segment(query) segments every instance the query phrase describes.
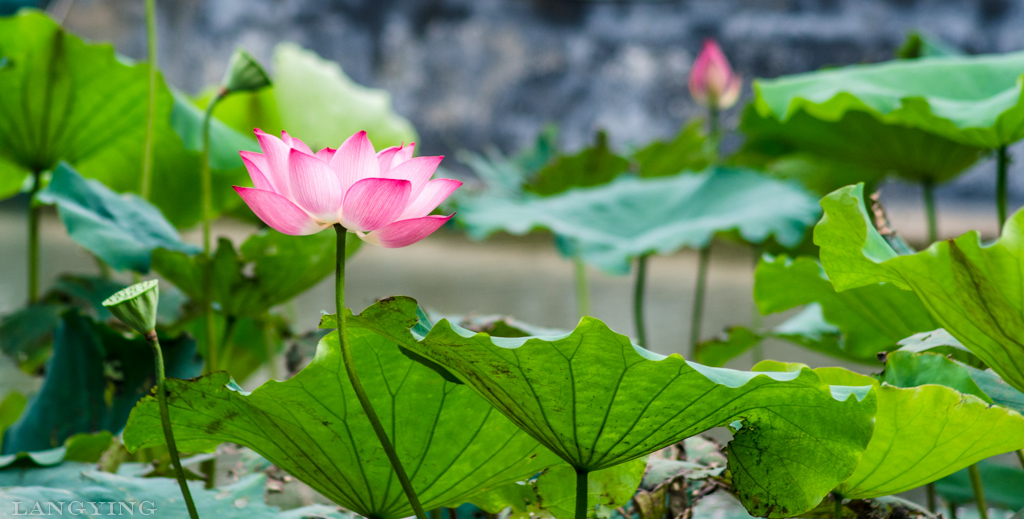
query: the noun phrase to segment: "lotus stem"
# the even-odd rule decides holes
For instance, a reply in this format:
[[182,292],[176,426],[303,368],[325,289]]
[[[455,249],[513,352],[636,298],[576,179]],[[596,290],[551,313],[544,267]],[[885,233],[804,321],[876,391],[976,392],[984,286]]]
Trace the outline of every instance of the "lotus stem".
[[178,483],[191,519],[200,519],[185,478],[172,430],[165,386],[165,371],[161,348],[155,331],[151,330],[144,335],[154,351],[155,370],[157,377],[157,394],[164,435],[168,450]]
[[833,498],[833,519],[842,519],[843,511],[843,498],[838,494],[834,493]]
[[39,296],[39,275],[40,267],[39,242],[41,207],[36,200],[36,195],[41,188],[41,171],[33,171],[33,182],[29,199],[28,224],[28,299],[30,304],[36,303]]
[[576,300],[579,317],[582,318],[591,314],[588,282],[587,277],[586,266],[581,257],[577,255],[573,258],[574,270],[574,278],[576,293]]
[[[761,314],[756,301],[752,299],[751,312],[751,329],[756,333],[760,333],[763,326],[763,317]],[[752,347],[752,351],[753,363],[756,364],[764,360],[763,344],[760,341]],[[763,247],[757,244],[754,248],[754,269],[755,273],[763,251]]]
[[144,144],[141,189],[142,198],[149,200],[151,192],[152,179],[153,153],[156,113],[157,54],[157,50],[155,0],[146,0],[146,31],[149,71],[147,124]]
[[692,310],[690,328],[690,359],[694,358],[701,334],[707,280],[707,276],[710,259],[711,244],[710,241],[707,245],[700,249],[697,277]]
[[999,226],[999,232],[1001,233],[1002,227],[1007,218],[1007,191],[1008,169],[1010,161],[1007,146],[1003,145],[998,148],[997,153],[997,169],[996,196],[997,214]]
[[637,340],[641,346],[647,347],[646,332],[644,318],[644,296],[648,254],[643,254],[637,258],[637,273],[635,281],[633,302],[634,318]]
[[458,519],[458,516],[457,509],[453,508],[449,508],[448,511],[448,519]]
[[212,245],[211,231],[212,209],[212,182],[209,161],[210,148],[209,135],[209,128],[214,108],[222,98],[226,95],[226,91],[222,89],[211,99],[205,111],[202,123],[202,151],[200,168],[201,174],[202,221],[204,253],[203,276],[203,310],[205,317],[205,330],[207,350],[206,372],[212,372],[218,370],[218,345],[216,341],[216,336],[213,307],[212,272],[212,257],[211,253]]
[[586,519],[588,512],[588,471],[579,469],[576,469],[576,488],[575,519]]
[[385,452],[415,514],[418,519],[427,519],[427,515],[422,507],[396,451],[386,433],[363,387],[356,371],[353,357],[347,334],[344,296],[345,284],[345,264],[346,236],[347,230],[339,224],[333,224],[337,234],[336,263],[336,305],[339,340],[344,366],[353,389],[381,445]]
[[1021,464],[1022,468],[1024,468],[1024,449],[1016,450],[1016,454],[1018,458],[1019,463]]
[[977,464],[973,464],[968,469],[972,488],[980,519],[988,519],[987,505],[981,478]]
[[926,500],[928,511],[934,513],[937,508],[936,491],[934,482],[926,484]]
[[437,508],[430,511],[430,519],[442,519],[442,510],[441,508]]
[[921,182],[928,228],[928,235],[929,243],[935,243],[938,239],[937,217],[936,213],[934,197],[934,182],[930,179],[926,179]]

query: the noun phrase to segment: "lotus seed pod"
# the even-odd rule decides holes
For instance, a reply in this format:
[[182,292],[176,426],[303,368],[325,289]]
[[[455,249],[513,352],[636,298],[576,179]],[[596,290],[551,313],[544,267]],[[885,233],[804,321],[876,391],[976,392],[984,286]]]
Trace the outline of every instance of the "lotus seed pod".
[[258,90],[271,84],[270,80],[262,66],[246,51],[238,48],[231,58],[223,82],[223,87],[227,93]]
[[154,279],[135,284],[125,288],[112,295],[102,303],[112,314],[135,331],[144,335],[155,329],[159,294],[158,281]]

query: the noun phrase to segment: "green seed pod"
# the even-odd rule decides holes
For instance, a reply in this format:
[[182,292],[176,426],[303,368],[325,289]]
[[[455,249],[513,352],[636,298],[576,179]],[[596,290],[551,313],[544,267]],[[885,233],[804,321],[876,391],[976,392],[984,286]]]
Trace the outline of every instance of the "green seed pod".
[[102,304],[116,317],[135,331],[141,334],[147,334],[155,329],[159,295],[158,280],[153,279],[132,285],[121,290],[106,299]]
[[231,58],[223,82],[224,93],[230,93],[244,91],[254,91],[270,85],[270,80],[262,66],[246,51],[238,48]]

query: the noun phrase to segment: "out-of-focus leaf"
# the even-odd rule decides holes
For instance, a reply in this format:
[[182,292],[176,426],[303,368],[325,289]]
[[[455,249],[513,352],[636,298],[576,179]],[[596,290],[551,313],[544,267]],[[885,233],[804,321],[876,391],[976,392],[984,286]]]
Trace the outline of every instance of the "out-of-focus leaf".
[[494,338],[452,326],[448,321],[439,321],[421,341],[408,330],[417,322],[415,301],[407,298],[393,298],[381,301],[352,319],[453,372],[514,422],[578,470],[594,471],[627,462],[716,426],[732,424],[735,436],[729,447],[729,467],[744,504],[757,515],[790,516],[811,508],[852,472],[870,436],[874,413],[874,395],[867,389],[829,387],[808,369],[797,373],[749,373],[690,364],[677,355],[664,357],[632,345],[627,337],[616,334],[596,319],[585,317],[571,334],[548,338]]
[[0,402],[0,439],[2,439],[4,431],[11,425],[16,422],[21,415],[27,403],[26,398],[19,393],[8,393]]
[[[130,339],[72,310],[63,315],[54,335],[54,353],[46,369],[47,376],[40,391],[33,397],[21,418],[5,432],[1,453],[7,454],[48,450],[62,445],[66,439],[77,433],[103,431],[120,432],[134,404],[154,386],[155,380],[152,351],[143,338]],[[195,344],[191,338],[184,336],[172,339],[161,338],[168,376],[186,378],[199,375],[202,365],[196,361]]]
[[42,303],[25,307],[0,318],[0,351],[16,360],[21,366],[29,366],[32,370],[45,360],[52,337],[52,332],[60,320],[60,315],[65,309],[64,305]]
[[671,141],[655,141],[636,152],[634,158],[640,167],[638,172],[641,177],[654,177],[675,175],[683,171],[702,171],[710,165],[713,158],[713,154],[707,144],[707,137],[702,130],[703,121],[697,120],[684,126],[676,137]]
[[96,180],[87,180],[67,164],[62,162],[55,169],[51,183],[36,196],[44,203],[57,205],[60,216],[72,239],[117,270],[129,269],[142,273],[149,273],[151,254],[158,248],[194,253],[199,251],[198,247],[183,242],[177,231],[163,216],[158,209],[137,196],[129,194],[119,195]]
[[[216,117],[211,118],[209,135],[210,147],[209,161],[212,169],[227,170],[244,167],[239,152],[240,150],[261,151],[255,139],[251,135],[252,127],[244,134],[227,125]],[[173,90],[173,105],[170,117],[170,124],[181,139],[186,149],[197,152],[202,152],[202,128],[204,112],[181,92]],[[220,108],[215,108],[215,115],[220,112]]]
[[26,467],[37,466],[51,466],[66,462],[79,462],[96,463],[111,444],[113,436],[108,430],[94,433],[79,433],[67,438],[62,446],[56,448],[39,451],[29,452],[24,451],[0,456],[0,469],[12,466]]
[[530,177],[558,156],[558,126],[548,124],[538,135],[533,146],[520,151],[513,156],[507,158],[497,149],[488,150],[485,156],[466,150],[460,150],[457,155],[458,160],[468,166],[483,182],[488,195],[510,197],[522,195],[523,186]]
[[[991,506],[1000,506],[1014,510],[1024,508],[1024,495],[1021,491],[1024,486],[1024,472],[1020,468],[1003,465],[989,461],[980,461],[978,466],[987,504]],[[936,493],[952,503],[963,504],[974,502],[975,498],[967,469],[957,472],[937,481],[935,485]]]
[[884,177],[884,172],[879,170],[856,165],[848,161],[804,152],[795,152],[783,156],[766,164],[764,168],[766,172],[779,178],[795,180],[816,194],[823,196],[841,187],[863,181],[871,187]]
[[512,200],[488,196],[464,200],[459,204],[456,218],[474,239],[481,239],[500,230],[519,235],[541,227],[575,244],[574,250],[586,262],[610,273],[627,274],[634,258],[653,252],[668,254],[686,247],[700,248],[708,244],[715,235],[735,230],[742,239],[752,243],[762,243],[772,238],[783,246],[799,245],[807,227],[815,222],[819,213],[814,196],[796,185],[743,169],[715,168],[698,174],[650,179],[623,176],[609,184],[593,188],[573,190],[554,196]]
[[[205,451],[224,441],[246,445],[332,500],[364,516],[388,519],[406,517],[412,512],[369,423],[363,414],[344,371],[336,332],[322,339],[314,361],[286,382],[269,381],[251,393],[242,393],[222,371],[189,382],[172,380],[168,384],[175,439],[183,451]],[[365,387],[380,389],[368,393],[426,509],[461,503],[482,491],[527,478],[558,462],[557,458],[516,427],[467,387],[446,382],[431,370],[406,358],[389,339],[353,320],[348,328],[356,365]],[[156,399],[149,397],[136,406],[124,435],[125,445],[131,450],[164,443]],[[418,321],[413,307],[413,325]]]
[[574,155],[559,157],[529,178],[523,187],[527,191],[544,197],[564,192],[570,189],[596,186],[608,183],[628,169],[629,165],[628,160],[612,152],[608,145],[607,136],[604,132],[598,132],[593,146],[585,149]]
[[910,59],[955,56],[963,56],[965,53],[960,49],[948,42],[932,35],[916,31],[911,31],[906,37],[904,41],[896,51],[896,57],[900,59]]
[[[269,229],[250,237],[236,250],[230,240],[221,237],[213,257],[214,301],[225,314],[242,317],[255,317],[307,290],[318,283],[334,270],[336,238],[332,233],[320,233],[308,236],[289,236]],[[179,251],[159,249],[153,253],[154,270],[194,300],[201,301],[203,297],[203,273],[205,258],[201,255],[192,256]],[[362,241],[350,232],[347,237],[346,254],[349,258],[358,250]]]
[[971,232],[956,239],[938,242],[918,254],[899,256],[871,224],[863,206],[863,185],[844,187],[821,200],[825,215],[815,230],[815,243],[821,247],[821,262],[829,278],[839,292],[884,282],[914,293],[929,310],[938,327],[946,330],[1009,384],[1019,390],[1024,390],[1024,322],[1020,318],[1024,310],[1024,301],[1018,288],[1024,283],[1019,266],[1024,262],[1024,211],[1019,211],[1006,222],[1000,239],[993,244],[982,246],[977,232]]
[[[977,397],[960,393],[948,387],[932,384],[901,388],[840,368],[819,368],[814,370],[827,383],[843,385],[858,385],[869,384],[875,387],[878,399],[878,408],[872,438],[853,474],[835,489],[847,499],[863,499],[896,494],[934,481],[988,457],[1024,447],[1024,417],[1013,411],[989,404]],[[804,365],[765,361],[755,366],[755,370],[807,369]]]
[[777,79],[756,81],[754,106],[761,115],[787,120],[802,110],[822,121],[838,121],[850,112],[862,112],[888,125],[910,127],[972,146],[991,149],[1020,140],[1024,135],[1024,100],[1020,78],[1024,65],[1024,52],[975,56],[956,56],[911,60],[901,60],[869,65],[857,65],[783,77]]

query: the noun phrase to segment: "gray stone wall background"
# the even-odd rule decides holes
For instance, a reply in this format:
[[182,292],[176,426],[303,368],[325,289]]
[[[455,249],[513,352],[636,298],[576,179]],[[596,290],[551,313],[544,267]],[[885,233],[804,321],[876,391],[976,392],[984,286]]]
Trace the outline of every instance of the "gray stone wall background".
[[[563,146],[571,150],[589,142],[595,129],[607,129],[614,145],[626,146],[672,135],[684,121],[702,112],[691,100],[685,84],[690,64],[704,37],[716,37],[749,87],[749,79],[808,71],[824,66],[888,60],[910,29],[938,36],[974,54],[1024,49],[1024,2],[1011,0],[657,0],[612,1],[526,0],[159,0],[160,65],[171,83],[192,93],[218,80],[234,47],[242,46],[267,63],[275,43],[292,40],[338,63],[357,82],[391,91],[397,111],[410,119],[419,130],[424,153],[449,155],[457,148],[480,150],[492,144],[507,152],[528,144],[546,122],[560,125]],[[68,14],[67,26],[88,38],[112,41],[121,53],[138,58],[145,54],[142,0],[77,0]],[[939,195],[964,197],[992,195],[990,163],[946,187]],[[728,123],[736,124],[739,110],[731,110]],[[1024,183],[1013,183],[1014,192],[1024,192]]]

